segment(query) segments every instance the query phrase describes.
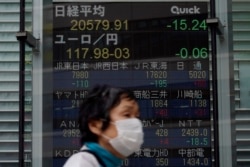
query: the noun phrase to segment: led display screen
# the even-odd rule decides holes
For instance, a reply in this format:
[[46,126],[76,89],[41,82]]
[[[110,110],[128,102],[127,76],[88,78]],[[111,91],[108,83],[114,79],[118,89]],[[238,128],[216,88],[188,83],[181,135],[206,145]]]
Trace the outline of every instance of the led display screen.
[[79,105],[88,93],[89,89],[98,84],[105,84],[132,89],[139,103],[145,136],[144,144],[140,150],[124,160],[123,166],[163,166],[182,167],[186,166],[201,167],[207,167],[212,166],[211,120],[210,103],[208,28],[206,22],[208,15],[207,2],[63,2],[55,1],[53,5],[53,117],[53,167],[60,167],[70,155],[78,151],[81,146],[79,142],[80,134],[77,121]]

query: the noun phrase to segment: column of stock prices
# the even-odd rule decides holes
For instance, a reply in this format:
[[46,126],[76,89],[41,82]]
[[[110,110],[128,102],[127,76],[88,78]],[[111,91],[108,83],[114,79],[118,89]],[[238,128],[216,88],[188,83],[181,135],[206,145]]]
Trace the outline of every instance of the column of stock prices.
[[63,2],[55,1],[53,5],[53,134],[53,160],[54,166],[61,166],[69,156],[78,151],[81,146],[79,142],[80,133],[77,126],[78,106],[88,93],[89,89],[97,84],[105,84],[129,88],[133,91],[139,102],[145,135],[145,140],[142,148],[124,161],[122,166],[143,166],[147,167],[160,166],[183,167],[187,166],[198,167],[207,167],[212,166],[212,158],[210,98],[209,69],[208,28],[206,22],[208,13],[207,2]]

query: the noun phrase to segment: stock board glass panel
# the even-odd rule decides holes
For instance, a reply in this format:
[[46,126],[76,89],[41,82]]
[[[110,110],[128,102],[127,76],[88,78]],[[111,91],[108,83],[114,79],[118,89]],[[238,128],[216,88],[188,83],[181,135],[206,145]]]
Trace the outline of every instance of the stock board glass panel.
[[145,141],[140,151],[136,152],[123,162],[123,166],[164,166],[181,167],[185,166],[204,167],[211,166],[211,125],[209,71],[208,30],[206,20],[208,11],[206,2],[61,2],[55,1],[53,5],[53,135],[53,167],[61,166],[69,156],[78,151],[81,146],[79,139],[80,134],[77,123],[78,109],[82,99],[88,94],[88,90],[97,84],[105,84],[132,89],[140,104],[141,116],[145,133]]

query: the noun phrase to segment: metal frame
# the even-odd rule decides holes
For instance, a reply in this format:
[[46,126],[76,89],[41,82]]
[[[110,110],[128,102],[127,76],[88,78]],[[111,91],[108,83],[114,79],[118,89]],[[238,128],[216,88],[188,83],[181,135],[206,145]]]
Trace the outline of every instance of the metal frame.
[[25,140],[24,142],[25,120],[25,45],[27,44],[31,47],[37,49],[38,40],[34,38],[31,34],[26,31],[25,30],[25,0],[20,0],[20,21],[19,32],[16,33],[16,37],[19,42],[19,46],[20,52],[19,51],[20,56],[19,65],[19,152],[18,156],[19,162],[19,167],[24,167],[24,146]]
[[[35,56],[33,56],[33,64],[32,83],[33,97],[32,104],[33,110],[32,117],[32,166],[35,167],[42,167],[43,165],[43,161],[42,157],[43,151],[42,152],[43,142],[43,132],[42,128],[43,122],[43,55],[42,57],[43,53],[42,45],[37,45],[38,51],[34,52]],[[43,1],[39,0],[33,0],[33,22],[32,20],[33,35],[37,38],[39,38],[39,43],[43,44],[42,43],[43,39],[43,28],[42,30],[43,24],[43,19],[42,15],[43,11]]]
[[[220,20],[223,27],[224,35],[224,40],[217,40],[216,47],[217,45],[217,54],[216,58],[218,63],[217,64],[218,73],[217,71],[218,81],[218,114],[219,136],[219,144],[220,150],[219,154],[220,160],[220,166],[231,167],[237,166],[236,163],[236,148],[235,150],[236,144],[236,136],[234,133],[235,129],[235,125],[234,96],[234,85],[233,58],[232,51],[233,47],[232,38],[232,26],[231,9],[232,1],[228,0],[216,0],[215,5],[215,9],[216,15]],[[221,39],[219,35],[217,39]]]

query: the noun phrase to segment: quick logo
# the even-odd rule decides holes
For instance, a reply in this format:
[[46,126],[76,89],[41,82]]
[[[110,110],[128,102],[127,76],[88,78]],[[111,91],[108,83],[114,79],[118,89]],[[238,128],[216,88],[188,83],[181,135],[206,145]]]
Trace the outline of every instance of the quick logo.
[[185,14],[200,14],[200,8],[196,6],[191,7],[189,8],[174,6],[172,6],[171,9],[171,13],[174,14],[178,15]]

